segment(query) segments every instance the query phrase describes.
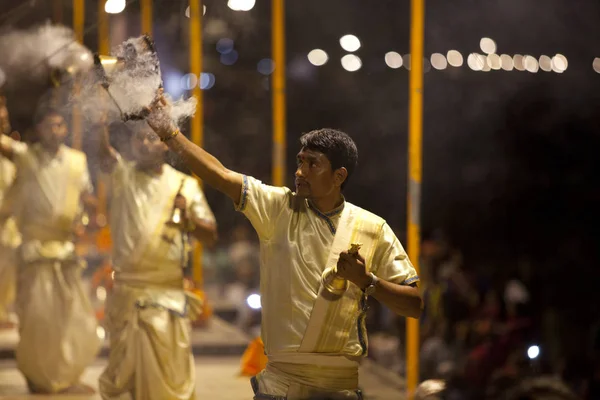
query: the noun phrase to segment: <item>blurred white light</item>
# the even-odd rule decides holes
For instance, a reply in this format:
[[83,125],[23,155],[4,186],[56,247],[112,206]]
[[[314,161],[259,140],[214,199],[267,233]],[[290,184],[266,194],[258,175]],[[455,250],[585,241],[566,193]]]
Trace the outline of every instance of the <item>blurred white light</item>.
[[600,58],[595,58],[593,61],[593,62],[592,66],[595,72],[600,73]]
[[360,40],[355,36],[353,35],[346,35],[340,38],[340,44],[343,49],[349,52],[353,52],[358,50],[361,46]]
[[228,3],[228,7],[233,10],[236,11],[250,11],[254,6],[256,1],[254,0],[229,0]]
[[275,64],[273,60],[271,59],[265,58],[267,59],[263,59],[258,62],[257,67],[258,72],[264,75],[268,75],[272,74],[275,68]]
[[538,357],[540,353],[540,349],[537,345],[533,345],[528,348],[527,353],[528,357],[533,360],[534,359]]
[[[190,18],[190,7],[188,6],[185,11],[185,16],[188,18]],[[206,5],[203,5],[203,15],[207,14],[206,13],[207,8]]]
[[515,54],[513,58],[514,68],[518,70],[519,71],[525,71],[524,61],[524,57],[523,56],[519,54]]
[[439,53],[433,53],[431,56],[431,66],[436,69],[438,70],[442,70],[447,68],[448,63],[446,58],[443,54]]
[[357,56],[352,54],[344,55],[341,59],[341,63],[344,69],[350,72],[353,72],[358,70],[362,67],[362,63],[361,59]]
[[219,39],[216,45],[216,50],[221,54],[226,54],[230,52],[234,49],[234,42],[232,39],[228,38],[222,38],[220,39]]
[[393,69],[396,69],[402,67],[403,63],[402,56],[398,53],[394,51],[389,51],[391,52],[386,53],[384,58],[387,66]]
[[567,70],[568,64],[567,58],[563,55],[559,54],[556,54],[552,59],[552,69],[554,72],[561,73]]
[[233,65],[238,59],[238,55],[237,51],[233,50],[230,51],[226,53],[220,55],[220,62],[225,65]]
[[126,5],[126,0],[106,0],[104,8],[106,13],[116,14],[120,13],[125,9]]
[[502,54],[500,57],[501,67],[503,70],[508,71],[512,71],[514,67],[514,63],[512,57],[506,54]]
[[196,75],[191,73],[184,75],[181,79],[181,87],[185,90],[192,90],[198,83],[198,79]]
[[321,66],[328,62],[328,57],[327,53],[323,50],[319,49],[312,49],[308,54],[308,59],[311,64],[317,66]]
[[548,72],[552,71],[552,62],[549,56],[543,55],[539,57],[539,67],[544,71]]
[[467,59],[467,63],[470,68],[475,71],[482,71],[489,70],[489,66],[487,65],[487,61],[486,57],[480,54],[474,53],[470,53]]
[[97,326],[96,331],[98,338],[101,338],[99,339],[104,340],[106,336],[106,334],[104,328],[100,326]]
[[96,290],[96,296],[99,301],[105,301],[107,296],[107,294],[106,290],[103,286],[99,286]]
[[412,69],[411,68],[411,56],[410,54],[406,54],[402,56],[402,58],[403,66],[408,70]]
[[199,81],[199,85],[200,89],[204,90],[208,90],[213,87],[216,81],[215,76],[211,73],[201,73]]
[[496,43],[492,39],[485,37],[480,40],[480,47],[482,51],[486,54],[491,54],[496,53],[497,47],[496,48]]
[[87,53],[82,53],[80,56],[80,60],[83,61],[87,60],[89,58],[89,54]]
[[256,294],[252,294],[247,297],[246,302],[249,307],[256,310],[261,308],[261,299],[260,295]]
[[172,71],[167,71],[163,76],[164,84],[164,88],[165,92],[169,94],[173,98],[177,98],[181,97],[184,93],[184,88],[183,90],[181,84],[182,74]]
[[452,50],[448,51],[447,56],[448,64],[454,67],[460,67],[462,66],[464,61],[461,53],[455,50]]
[[529,72],[533,73],[537,73],[539,69],[539,67],[537,59],[531,56],[527,55],[524,58],[523,62],[525,69]]
[[487,63],[490,67],[491,69],[496,70],[500,70],[501,68],[501,61],[500,56],[494,53],[487,56]]

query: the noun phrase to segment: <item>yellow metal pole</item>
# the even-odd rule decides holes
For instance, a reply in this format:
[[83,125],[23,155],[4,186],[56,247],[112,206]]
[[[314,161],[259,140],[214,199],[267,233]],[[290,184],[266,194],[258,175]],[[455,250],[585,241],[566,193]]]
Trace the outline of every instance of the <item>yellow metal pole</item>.
[[142,27],[142,34],[152,35],[153,8],[153,0],[142,0],[141,3]]
[[[409,156],[408,215],[408,255],[419,273],[420,245],[421,240],[420,233],[420,214],[422,167],[422,142],[423,98],[424,8],[425,0],[411,0],[411,35],[410,39],[411,65],[409,76]],[[408,398],[412,399],[419,380],[419,320],[408,318],[407,323],[406,342],[407,366],[406,380]]]
[[272,121],[273,129],[272,170],[272,183],[276,186],[285,186],[286,145],[286,93],[285,64],[285,0],[272,0],[272,53],[275,66],[272,79]]
[[[73,29],[75,34],[76,40],[83,44],[84,40],[85,7],[85,0],[73,0]],[[75,105],[72,110],[72,147],[76,149],[82,149],[82,125],[81,110]],[[78,95],[80,89],[78,81],[75,81],[74,89],[74,95]]]
[[[189,42],[190,72],[198,77],[198,81],[200,81],[202,66],[202,4],[201,0],[189,0],[190,16],[190,35]],[[191,138],[193,142],[199,146],[203,146],[203,95],[198,84],[193,88],[193,95],[198,100],[197,109],[191,121]],[[203,282],[202,259],[203,251],[201,243],[197,243],[194,251],[193,270],[193,278],[195,283],[199,288],[203,286]]]

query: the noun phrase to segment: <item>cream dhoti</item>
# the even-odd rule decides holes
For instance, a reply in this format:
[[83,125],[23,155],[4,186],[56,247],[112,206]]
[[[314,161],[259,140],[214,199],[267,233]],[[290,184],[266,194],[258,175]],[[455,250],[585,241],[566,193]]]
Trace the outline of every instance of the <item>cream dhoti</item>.
[[26,378],[31,389],[37,392],[56,393],[78,383],[81,376],[85,369],[95,358],[101,343],[97,335],[97,323],[90,303],[82,285],[81,273],[85,265],[74,253],[74,245],[70,242],[25,242],[22,247],[18,276],[16,307],[19,323],[20,340],[16,350],[17,366]]

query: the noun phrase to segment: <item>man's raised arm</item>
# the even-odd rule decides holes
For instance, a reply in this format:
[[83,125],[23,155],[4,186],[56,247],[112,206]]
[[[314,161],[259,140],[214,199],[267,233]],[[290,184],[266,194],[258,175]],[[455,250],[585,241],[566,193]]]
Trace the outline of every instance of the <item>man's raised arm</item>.
[[177,134],[178,130],[164,110],[166,102],[164,101],[152,109],[152,112],[147,121],[152,128],[161,139],[175,152],[181,156],[191,171],[209,185],[230,197],[237,205],[240,202],[243,179],[241,174],[232,171],[225,168],[221,162],[213,156],[189,140],[182,134]]

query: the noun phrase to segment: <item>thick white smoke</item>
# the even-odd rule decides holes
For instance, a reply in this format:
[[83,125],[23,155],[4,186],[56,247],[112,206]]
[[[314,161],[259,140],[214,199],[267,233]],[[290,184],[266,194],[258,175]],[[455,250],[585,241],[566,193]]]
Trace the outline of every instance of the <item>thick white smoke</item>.
[[13,30],[0,35],[0,68],[4,71],[7,86],[21,85],[25,82],[47,82],[53,70],[67,71],[72,73],[89,69],[93,63],[92,54],[88,49],[76,41],[72,30],[64,26],[46,24],[42,26],[35,27],[25,30]]
[[[80,93],[73,98],[81,107],[85,116],[92,122],[97,122],[103,114],[109,123],[120,119],[124,120],[132,116],[142,117],[146,108],[150,106],[155,99],[162,84],[162,79],[157,54],[149,50],[143,36],[129,39],[116,47],[111,56],[115,58],[103,61],[101,70],[97,67],[84,79]],[[186,100],[182,99],[173,102],[170,111],[170,118],[178,125],[195,113],[197,100],[193,97]]]

